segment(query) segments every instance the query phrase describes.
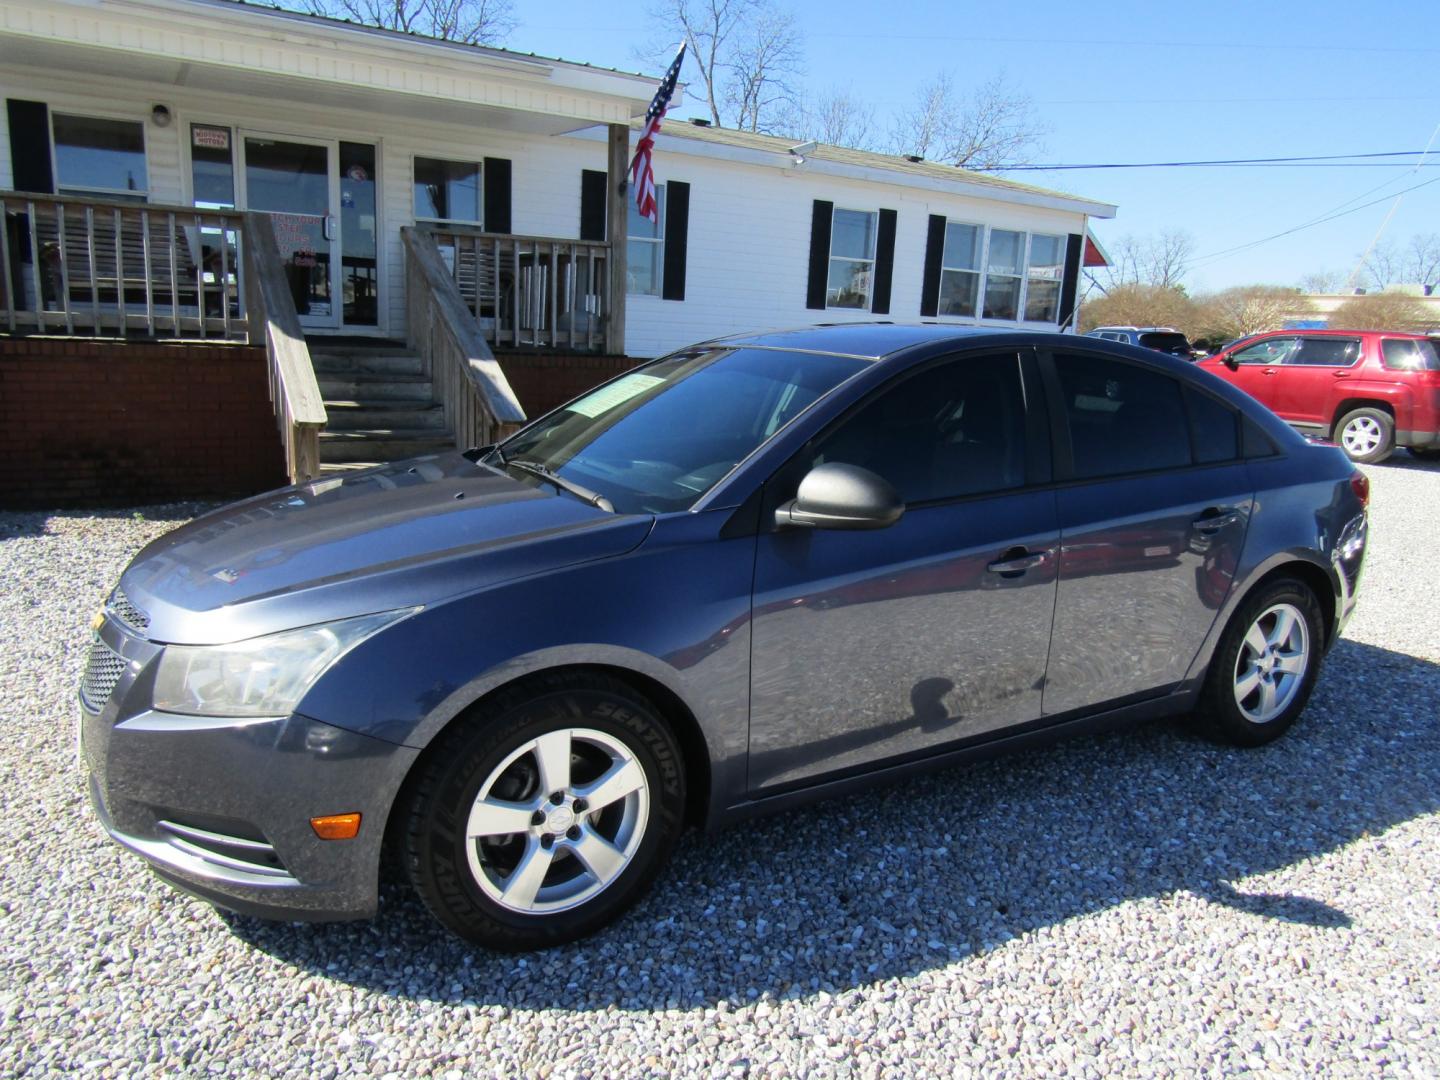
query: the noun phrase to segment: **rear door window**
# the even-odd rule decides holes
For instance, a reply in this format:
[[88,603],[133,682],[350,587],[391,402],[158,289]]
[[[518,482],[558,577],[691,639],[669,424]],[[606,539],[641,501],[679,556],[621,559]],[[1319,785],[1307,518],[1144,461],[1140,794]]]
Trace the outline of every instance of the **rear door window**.
[[1440,352],[1433,341],[1412,339],[1383,339],[1381,344],[1383,364],[1386,369],[1398,371],[1440,370]]
[[1289,365],[1347,367],[1353,366],[1360,357],[1360,338],[1306,337],[1298,340],[1298,345],[1285,362]]
[[1194,457],[1196,464],[1210,464],[1234,460],[1238,455],[1239,433],[1236,413],[1231,408],[1206,394],[1187,386],[1184,391],[1186,408],[1189,416]]
[[1092,478],[1189,466],[1192,461],[1187,417],[1178,380],[1134,364],[1091,355],[1056,353],[1054,358],[1070,435],[1074,471],[1077,478]]

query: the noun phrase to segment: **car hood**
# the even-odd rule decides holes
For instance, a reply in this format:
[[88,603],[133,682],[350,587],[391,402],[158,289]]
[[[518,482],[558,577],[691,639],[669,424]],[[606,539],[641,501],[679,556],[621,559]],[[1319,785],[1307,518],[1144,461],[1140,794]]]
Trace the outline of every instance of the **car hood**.
[[451,453],[297,485],[224,507],[175,530],[144,548],[123,574],[118,589],[147,622],[145,635],[156,642],[219,643],[347,616],[422,605],[512,579],[624,553],[642,542],[654,521],[650,516],[610,514],[546,487],[538,487]]

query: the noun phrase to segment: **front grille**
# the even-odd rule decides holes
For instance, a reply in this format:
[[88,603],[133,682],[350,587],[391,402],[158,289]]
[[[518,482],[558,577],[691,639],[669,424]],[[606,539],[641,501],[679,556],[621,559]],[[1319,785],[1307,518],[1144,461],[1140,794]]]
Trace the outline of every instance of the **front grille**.
[[113,592],[110,598],[109,605],[114,615],[129,628],[137,632],[142,632],[148,628],[150,620],[146,614],[135,607],[125,594],[117,587]]
[[263,833],[239,823],[226,823],[220,827],[251,835],[237,835],[163,818],[156,823],[169,844],[176,849],[222,870],[238,870],[278,879],[293,879],[278,857],[273,846],[263,839]]
[[103,710],[127,666],[126,661],[98,638],[92,644],[80,688],[81,701],[89,711],[97,714]]

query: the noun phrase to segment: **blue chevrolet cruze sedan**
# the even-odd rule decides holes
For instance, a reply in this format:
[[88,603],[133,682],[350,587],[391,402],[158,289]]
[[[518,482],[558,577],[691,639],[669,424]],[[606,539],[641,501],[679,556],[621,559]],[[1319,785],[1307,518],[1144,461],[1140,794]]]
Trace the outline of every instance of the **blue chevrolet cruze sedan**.
[[1094,339],[1040,333],[873,324],[811,328],[714,340],[635,368],[492,446],[296,485],[212,512],[149,545],[127,568],[99,617],[81,690],[81,740],[94,807],[106,830],[174,885],[228,908],[272,918],[340,919],[374,914],[382,853],[392,852],[430,912],[460,936],[499,949],[532,949],[584,936],[622,914],[651,883],[688,822],[711,827],[925,769],[1109,725],[1193,713],[1219,738],[1250,747],[1276,738],[1295,722],[1353,605],[1366,543],[1368,484],[1336,447],[1310,444],[1246,395],[1175,357]]

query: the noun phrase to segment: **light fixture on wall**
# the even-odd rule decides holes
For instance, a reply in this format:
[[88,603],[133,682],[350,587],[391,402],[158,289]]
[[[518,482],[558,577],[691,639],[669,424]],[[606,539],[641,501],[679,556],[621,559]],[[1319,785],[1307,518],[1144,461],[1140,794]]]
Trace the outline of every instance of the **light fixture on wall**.
[[157,127],[166,128],[171,123],[172,117],[169,108],[163,104],[155,104],[152,109],[151,116],[152,121]]
[[788,152],[794,159],[795,166],[804,165],[807,156],[815,151],[818,147],[818,142],[812,141],[791,147]]

